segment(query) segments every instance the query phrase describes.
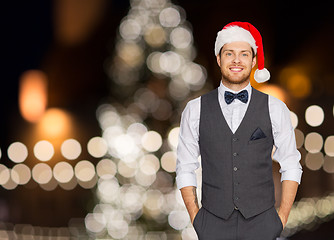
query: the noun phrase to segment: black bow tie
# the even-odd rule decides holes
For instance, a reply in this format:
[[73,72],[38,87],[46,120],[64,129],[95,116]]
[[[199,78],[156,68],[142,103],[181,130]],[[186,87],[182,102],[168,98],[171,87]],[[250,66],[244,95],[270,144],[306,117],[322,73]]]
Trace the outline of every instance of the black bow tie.
[[237,98],[238,99],[244,103],[247,103],[248,99],[248,94],[247,90],[244,90],[236,94],[233,93],[228,91],[227,92],[226,90],[224,95],[226,103],[229,104],[233,102],[233,100]]

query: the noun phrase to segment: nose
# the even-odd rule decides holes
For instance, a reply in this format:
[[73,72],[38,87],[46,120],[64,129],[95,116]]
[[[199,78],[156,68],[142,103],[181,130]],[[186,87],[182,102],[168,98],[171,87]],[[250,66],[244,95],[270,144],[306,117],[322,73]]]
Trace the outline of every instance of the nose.
[[233,63],[237,63],[236,64],[240,63],[240,60],[238,55],[235,55],[235,58],[233,59]]

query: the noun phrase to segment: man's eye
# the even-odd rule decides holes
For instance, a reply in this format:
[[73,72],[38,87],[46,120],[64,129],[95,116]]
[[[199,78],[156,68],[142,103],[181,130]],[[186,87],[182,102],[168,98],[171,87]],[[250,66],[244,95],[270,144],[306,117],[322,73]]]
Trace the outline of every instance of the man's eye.
[[226,53],[226,56],[232,56],[232,53]]
[[241,56],[247,57],[249,55],[247,53],[243,53],[243,55]]

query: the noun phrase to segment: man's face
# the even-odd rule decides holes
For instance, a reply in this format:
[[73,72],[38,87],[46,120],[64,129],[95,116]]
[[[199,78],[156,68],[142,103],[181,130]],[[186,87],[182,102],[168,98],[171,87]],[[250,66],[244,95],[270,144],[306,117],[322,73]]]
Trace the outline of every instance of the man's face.
[[217,56],[217,62],[220,67],[222,75],[222,80],[227,82],[231,84],[241,84],[249,80],[252,68],[256,65],[256,57],[253,58],[251,46],[246,42],[233,42],[224,45],[221,51]]

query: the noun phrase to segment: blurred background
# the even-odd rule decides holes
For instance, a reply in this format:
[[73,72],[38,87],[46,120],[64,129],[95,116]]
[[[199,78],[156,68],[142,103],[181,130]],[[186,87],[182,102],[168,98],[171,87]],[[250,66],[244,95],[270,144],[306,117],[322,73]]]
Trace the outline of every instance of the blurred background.
[[[282,232],[282,239],[334,239],[334,74],[333,61],[334,23],[330,3],[289,1],[240,1],[236,2],[187,0],[46,0],[24,1],[3,1],[1,11],[1,37],[0,154],[0,239],[149,239],[197,239],[175,182],[176,150],[181,112],[188,101],[219,86],[220,74],[213,51],[217,32],[230,21],[249,21],[262,33],[267,67],[272,75],[270,82],[260,85],[252,80],[252,86],[284,101],[291,111],[291,120],[295,128],[297,145],[302,155],[303,177],[286,229]],[[280,197],[279,164],[273,159],[273,171],[276,189],[277,207]],[[201,179],[200,168],[197,173],[199,188]]]

